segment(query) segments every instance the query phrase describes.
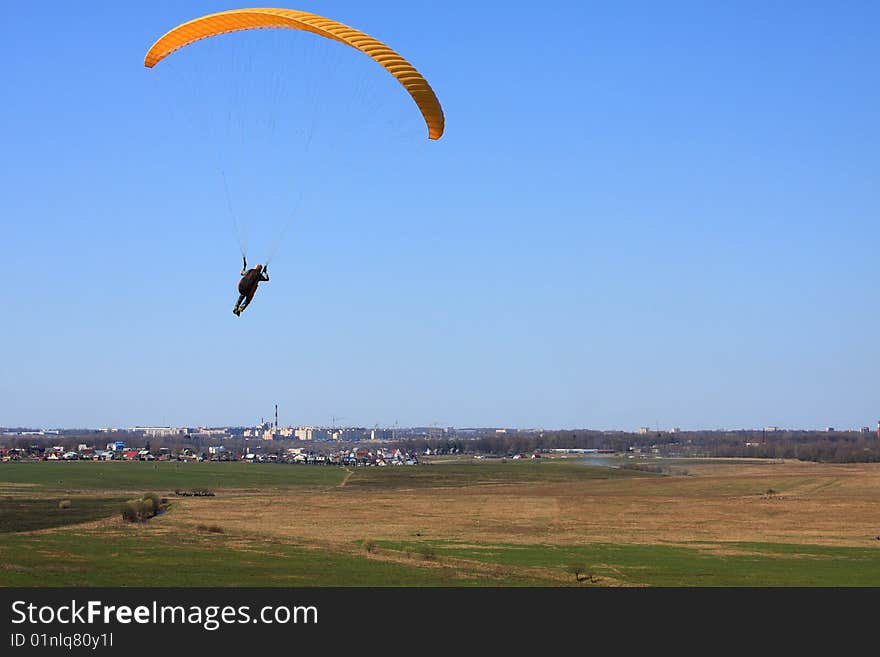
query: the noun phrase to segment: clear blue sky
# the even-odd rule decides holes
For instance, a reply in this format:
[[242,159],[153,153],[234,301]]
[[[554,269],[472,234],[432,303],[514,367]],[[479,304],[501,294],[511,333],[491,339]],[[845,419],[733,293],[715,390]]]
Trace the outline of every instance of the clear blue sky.
[[[872,426],[880,416],[877,245],[880,240],[880,86],[878,81],[880,6],[875,2],[544,2],[313,1],[287,6],[332,17],[385,41],[415,64],[432,84],[446,111],[447,133],[430,143],[414,104],[377,65],[355,52],[308,35],[265,31],[197,44],[146,70],[142,58],[153,41],[179,22],[236,5],[198,0],[57,2],[0,4],[0,58],[4,62],[0,212],[6,286],[0,327],[0,425],[88,427],[146,424],[253,424],[279,404],[283,424],[401,425],[503,426],[595,429]],[[250,262],[263,262],[293,209],[292,221],[251,308],[239,319],[231,313],[241,261],[231,218],[247,225]]]

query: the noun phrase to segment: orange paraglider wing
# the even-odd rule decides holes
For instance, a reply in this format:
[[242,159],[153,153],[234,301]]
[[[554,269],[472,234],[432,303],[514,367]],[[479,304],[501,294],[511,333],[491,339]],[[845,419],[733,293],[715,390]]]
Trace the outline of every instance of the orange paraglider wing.
[[266,28],[285,28],[305,31],[343,43],[368,55],[395,77],[411,96],[420,110],[427,125],[430,139],[439,139],[444,132],[445,122],[442,108],[432,88],[420,73],[405,59],[383,43],[359,31],[333,20],[303,11],[269,8],[252,8],[225,11],[204,16],[184,23],[172,29],[153,44],[144,60],[145,66],[152,67],[173,52],[196,41],[221,34],[251,29]]

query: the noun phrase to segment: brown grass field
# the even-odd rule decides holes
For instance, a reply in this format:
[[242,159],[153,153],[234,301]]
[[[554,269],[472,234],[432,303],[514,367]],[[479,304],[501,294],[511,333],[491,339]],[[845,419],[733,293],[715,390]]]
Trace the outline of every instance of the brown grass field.
[[762,542],[849,546],[874,546],[880,533],[880,464],[821,464],[793,461],[720,464],[687,461],[688,475],[610,479],[555,483],[484,484],[477,486],[374,490],[351,486],[282,493],[227,492],[222,507],[197,498],[177,500],[175,513],[162,520],[169,525],[221,524],[227,529],[286,539],[345,545],[360,539],[400,541],[416,537],[482,543],[508,543],[573,545],[589,542],[627,543]]

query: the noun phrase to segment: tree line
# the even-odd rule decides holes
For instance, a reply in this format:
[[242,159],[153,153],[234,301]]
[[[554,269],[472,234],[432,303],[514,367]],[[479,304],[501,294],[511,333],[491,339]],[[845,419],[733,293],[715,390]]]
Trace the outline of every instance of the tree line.
[[876,434],[857,431],[839,432],[817,431],[711,431],[634,433],[581,430],[564,431],[530,432],[479,435],[472,438],[449,437],[445,438],[413,438],[395,441],[395,446],[422,453],[429,447],[432,452],[450,454],[479,454],[501,456],[536,453],[557,449],[587,449],[608,450],[617,453],[637,452],[666,457],[689,457],[795,459],[808,461],[852,463],[859,462],[880,462],[880,441]]

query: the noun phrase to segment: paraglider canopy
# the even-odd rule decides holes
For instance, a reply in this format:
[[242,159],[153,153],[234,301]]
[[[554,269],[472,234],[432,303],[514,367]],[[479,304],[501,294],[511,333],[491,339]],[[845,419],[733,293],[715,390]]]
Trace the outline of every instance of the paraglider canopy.
[[422,114],[428,128],[429,138],[435,140],[441,137],[446,126],[442,108],[432,88],[420,73],[405,59],[385,44],[359,31],[333,20],[303,11],[272,8],[250,8],[224,11],[200,17],[175,27],[155,42],[146,55],[144,62],[145,66],[152,67],[173,52],[196,41],[221,34],[260,28],[285,28],[306,31],[347,45],[366,54],[386,69],[406,90],[415,102]]

